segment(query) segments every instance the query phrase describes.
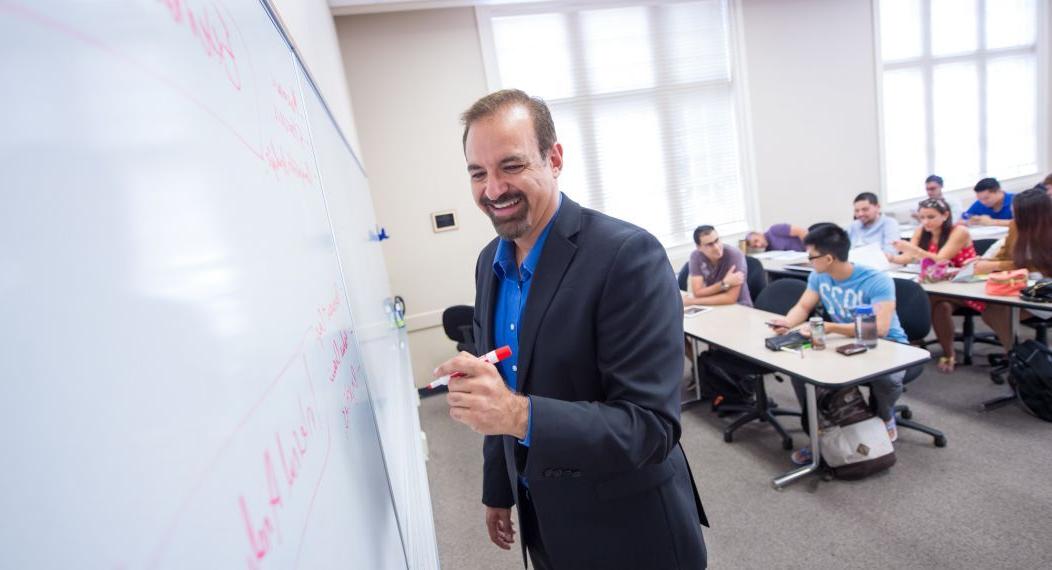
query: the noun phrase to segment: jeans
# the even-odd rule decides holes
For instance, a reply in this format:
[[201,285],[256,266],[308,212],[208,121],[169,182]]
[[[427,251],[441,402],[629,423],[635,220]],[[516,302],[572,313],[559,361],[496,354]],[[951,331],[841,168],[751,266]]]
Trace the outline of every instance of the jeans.
[[[883,421],[888,422],[894,417],[894,407],[903,391],[903,380],[906,374],[905,370],[878,377],[865,383],[870,388],[871,404],[875,412]],[[805,381],[792,376],[791,381],[803,414],[802,421],[805,433],[808,429],[806,402]]]

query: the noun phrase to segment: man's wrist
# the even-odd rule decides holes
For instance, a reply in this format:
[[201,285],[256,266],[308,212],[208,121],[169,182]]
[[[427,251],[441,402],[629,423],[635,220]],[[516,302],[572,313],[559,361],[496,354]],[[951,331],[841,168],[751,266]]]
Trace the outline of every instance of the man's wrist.
[[511,435],[521,441],[526,439],[529,423],[529,415],[530,403],[528,397],[516,393],[514,396],[513,415],[512,413],[513,421]]

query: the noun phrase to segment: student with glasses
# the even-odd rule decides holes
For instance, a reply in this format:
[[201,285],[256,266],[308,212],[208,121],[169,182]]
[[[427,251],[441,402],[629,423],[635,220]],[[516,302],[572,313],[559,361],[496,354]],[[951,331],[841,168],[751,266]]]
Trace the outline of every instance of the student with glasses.
[[[961,203],[957,200],[946,196],[943,191],[944,185],[943,177],[934,174],[927,177],[925,181],[925,190],[929,199],[942,199],[949,208],[953,219],[956,222],[960,221],[963,210]],[[911,212],[913,219],[920,223],[920,214],[919,209]]]
[[[779,334],[784,334],[794,327],[806,323],[813,310],[821,303],[831,320],[824,325],[827,333],[854,336],[854,309],[860,305],[871,305],[876,315],[878,337],[895,342],[908,343],[907,336],[899,321],[896,311],[896,299],[894,283],[890,276],[878,270],[848,262],[851,243],[847,233],[839,227],[832,224],[823,224],[808,233],[804,240],[810,262],[814,270],[809,277],[806,291],[785,317],[772,320],[770,325]],[[894,406],[901,394],[904,370],[875,378],[868,382],[876,413],[884,420],[889,437],[893,442],[898,438],[894,416]],[[811,462],[812,452],[809,446],[792,453],[792,461],[800,466]],[[805,396],[803,380],[793,378],[793,386],[803,409]],[[807,419],[802,423],[807,430]]]
[[[929,198],[920,202],[918,206],[918,217],[921,225],[916,229],[910,241],[899,240],[893,244],[900,254],[887,256],[891,262],[905,265],[927,259],[937,262],[945,262],[954,267],[960,268],[977,256],[969,231],[962,225],[955,225],[949,206],[942,198],[933,199]],[[984,303],[972,300],[960,300],[934,295],[930,297],[932,306],[932,323],[939,343],[944,352],[938,361],[938,369],[944,373],[954,372],[955,364],[953,311],[960,306],[966,306],[980,313],[986,309]]]

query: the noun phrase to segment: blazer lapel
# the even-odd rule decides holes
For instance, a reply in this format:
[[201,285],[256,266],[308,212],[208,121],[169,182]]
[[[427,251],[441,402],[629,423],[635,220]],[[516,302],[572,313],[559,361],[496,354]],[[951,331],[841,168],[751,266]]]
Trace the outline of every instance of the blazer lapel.
[[538,266],[534,274],[522,320],[519,342],[518,375],[518,391],[526,394],[529,381],[529,370],[538,331],[550,304],[577,249],[572,239],[580,228],[581,207],[563,194],[559,213],[545,243]]
[[[486,248],[482,263],[479,287],[481,292],[479,305],[477,308],[481,337],[475,340],[480,356],[494,350],[493,323],[493,311],[495,307],[497,287],[492,263],[495,246],[491,248]],[[496,244],[496,239],[492,243]]]

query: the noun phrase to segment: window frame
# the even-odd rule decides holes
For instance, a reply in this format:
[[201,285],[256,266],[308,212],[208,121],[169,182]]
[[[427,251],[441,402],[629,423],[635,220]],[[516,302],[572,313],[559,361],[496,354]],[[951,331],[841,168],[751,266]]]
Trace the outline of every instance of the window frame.
[[[984,46],[971,53],[931,57],[931,0],[921,0],[921,24],[923,53],[920,57],[885,63],[883,59],[880,17],[880,3],[884,0],[871,0],[874,41],[874,64],[878,127],[878,147],[880,174],[880,198],[887,207],[911,204],[924,197],[923,180],[917,180],[915,197],[890,201],[888,195],[886,163],[883,77],[886,70],[903,69],[921,69],[925,91],[924,106],[927,138],[926,161],[930,169],[934,163],[934,140],[932,82],[933,70],[936,63],[965,62],[984,62],[977,66],[979,89],[979,106],[980,158],[983,168],[982,176],[997,175],[984,170],[987,157],[986,124],[986,61],[1001,55],[1031,53],[1031,48],[1017,47],[990,49]],[[1050,140],[1049,84],[1052,79],[1049,49],[1050,13],[1049,0],[1035,0],[1037,14],[1033,52],[1035,56],[1037,92],[1035,120],[1037,124],[1037,173],[998,180],[1007,190],[1026,189],[1042,181],[1052,167]],[[977,0],[977,18],[985,18],[985,4],[997,0]],[[948,193],[970,191],[972,186],[943,189]]]
[[[749,228],[756,227],[759,217],[759,206],[755,183],[756,176],[752,150],[753,141],[744,51],[744,32],[741,21],[741,0],[723,0],[727,6],[727,39],[731,94],[735,110],[733,120],[737,131],[738,171],[746,227],[746,231],[726,234],[723,239],[743,239]],[[475,13],[487,91],[492,92],[502,88],[491,23],[491,18],[544,13],[565,13],[594,8],[618,8],[689,3],[698,0],[573,0],[558,2],[541,0],[537,2],[475,5]],[[665,246],[668,253],[673,259],[685,257],[697,247],[692,241]],[[668,193],[670,204],[675,204],[672,193]],[[578,57],[574,53],[566,57]],[[699,219],[699,224],[708,222]],[[596,164],[585,168],[596,168]]]

